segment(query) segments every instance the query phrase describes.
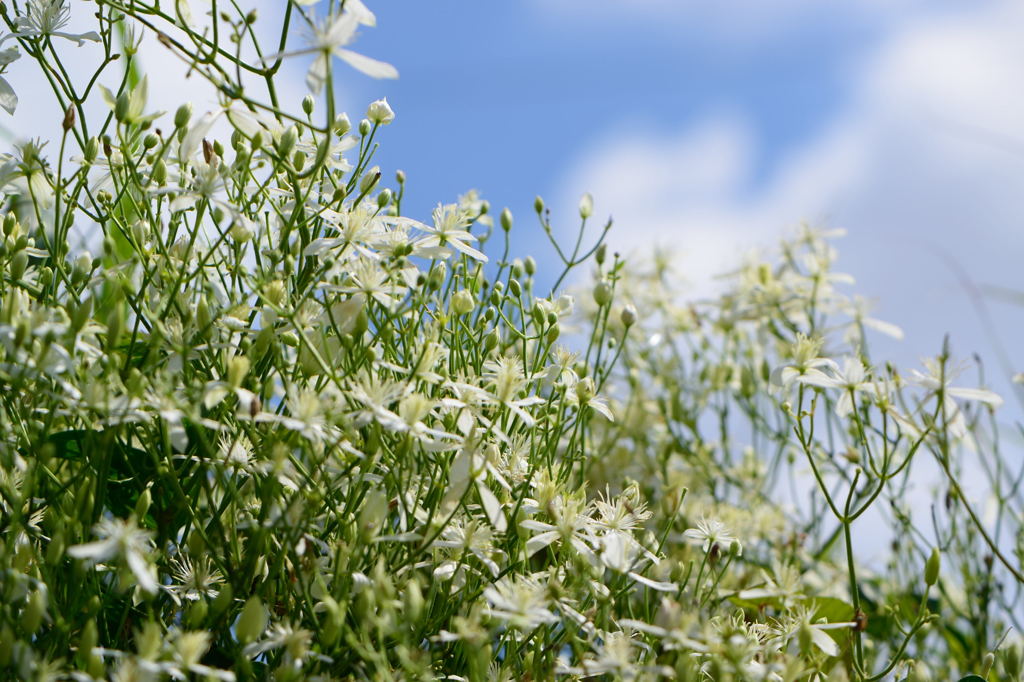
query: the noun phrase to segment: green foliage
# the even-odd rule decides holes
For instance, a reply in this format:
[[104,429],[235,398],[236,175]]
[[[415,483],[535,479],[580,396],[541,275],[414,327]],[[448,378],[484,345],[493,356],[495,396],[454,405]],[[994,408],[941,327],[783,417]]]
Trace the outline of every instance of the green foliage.
[[[772,257],[743,264],[711,301],[683,301],[669,254],[627,265],[602,244],[610,223],[594,229],[591,197],[581,199],[579,234],[565,250],[540,198],[535,209],[561,267],[542,281],[537,262],[508,254],[512,214],[505,208],[495,231],[489,204],[473,192],[437,208],[427,223],[403,214],[404,173],[389,183],[372,163],[378,135],[396,114],[380,99],[355,126],[333,109],[335,57],[372,76],[393,77],[394,69],[345,47],[374,17],[360,2],[287,2],[269,43],[255,11],[221,3],[215,15],[192,15],[186,3],[97,1],[94,32],[69,36],[65,2],[33,0],[2,5],[9,39],[30,59],[51,84],[63,123],[46,157],[35,141],[4,157],[0,312],[0,671],[16,679],[531,679],[570,678],[720,680],[1020,679],[1020,639],[1007,631],[1019,618],[1021,489],[1001,450],[991,391],[956,387],[949,348],[908,377],[868,356],[869,332],[896,332],[842,292],[829,235],[805,227]],[[151,34],[220,94],[215,112],[150,112],[137,47],[142,34]],[[275,89],[284,62],[297,54],[310,54],[309,96],[290,108]],[[928,518],[908,507],[922,458],[937,464],[943,501]],[[977,500],[964,494],[967,455],[983,465],[996,518],[980,519]],[[84,84],[71,79],[61,60],[94,56],[96,74]],[[880,563],[857,557],[883,529],[893,551]],[[312,35],[313,46],[288,47],[297,24]],[[2,82],[0,106],[17,106]]]

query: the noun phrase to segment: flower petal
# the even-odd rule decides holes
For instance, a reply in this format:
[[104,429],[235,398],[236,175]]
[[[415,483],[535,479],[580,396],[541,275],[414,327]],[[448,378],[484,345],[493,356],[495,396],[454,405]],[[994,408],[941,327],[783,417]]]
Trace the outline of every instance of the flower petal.
[[1003,399],[997,394],[989,390],[952,387],[947,387],[946,392],[948,395],[965,400],[970,400],[982,402],[997,407],[1002,405]]
[[387,78],[391,79],[398,78],[398,72],[396,68],[389,64],[357,53],[343,48],[338,48],[334,50],[334,55],[341,59],[357,70],[365,74],[375,78]]
[[3,107],[8,113],[13,115],[18,104],[18,97],[8,82],[4,79],[0,77],[0,107]]

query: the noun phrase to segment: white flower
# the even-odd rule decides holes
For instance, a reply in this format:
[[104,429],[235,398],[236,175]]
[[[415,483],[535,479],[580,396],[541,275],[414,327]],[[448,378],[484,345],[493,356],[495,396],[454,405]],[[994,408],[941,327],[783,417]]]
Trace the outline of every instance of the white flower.
[[243,655],[253,658],[265,652],[284,647],[286,659],[295,662],[301,661],[311,653],[312,633],[291,623],[286,622],[273,625],[269,630],[265,639],[258,642],[251,643],[243,649]]
[[576,383],[574,389],[574,394],[580,408],[587,407],[597,412],[610,421],[614,422],[614,416],[605,399],[596,395],[596,387],[591,377],[586,377]]
[[559,619],[548,607],[547,588],[535,576],[514,576],[504,578],[494,585],[485,589],[483,594],[492,607],[492,615],[507,622],[513,627],[528,632],[541,625],[557,623]]
[[[684,536],[691,541],[702,545],[702,551],[707,552],[716,546],[723,552],[729,551],[731,544],[738,541],[730,532],[724,524],[714,519],[702,519],[697,522],[697,527],[684,531]],[[742,553],[741,545],[739,553]]]
[[527,519],[520,522],[521,528],[537,532],[526,542],[526,554],[528,558],[557,541],[569,544],[575,551],[592,565],[597,565],[598,558],[591,545],[598,544],[598,540],[593,533],[595,524],[589,514],[590,510],[585,501],[577,497],[567,497],[560,496],[550,505],[549,512],[554,523],[548,523],[533,519]]
[[93,564],[114,559],[123,560],[144,592],[155,593],[159,585],[155,575],[155,571],[146,558],[146,554],[152,547],[152,532],[138,527],[136,520],[132,517],[126,520],[104,518],[97,523],[93,530],[100,539],[94,542],[70,547],[67,551],[70,556],[81,559],[87,559]]
[[223,581],[223,577],[219,571],[211,565],[211,559],[204,555],[193,561],[189,556],[182,556],[172,561],[175,584],[168,589],[173,593],[191,601],[196,601],[204,597],[215,598],[219,592],[218,587]]
[[1004,400],[992,391],[949,386],[950,381],[962,370],[952,368],[938,359],[926,359],[924,362],[927,372],[913,370],[911,381],[926,389],[929,393],[937,396],[941,394],[943,403],[943,415],[951,435],[957,438],[965,436],[967,431],[965,419],[957,404],[956,399],[981,402],[997,409]]
[[68,22],[70,18],[70,9],[65,0],[32,0],[27,7],[27,12],[17,18],[17,25],[20,30],[8,37],[32,37],[53,36],[60,37],[76,42],[80,46],[87,40],[99,43],[100,37],[94,30],[83,34],[71,34],[60,31]]
[[[344,61],[357,70],[374,78],[397,78],[399,72],[391,65],[362,55],[344,48],[355,39],[359,24],[374,25],[374,16],[359,3],[345,2],[346,12],[328,14],[321,22],[313,22],[311,46],[305,49],[278,53],[264,58],[264,62],[271,62],[281,58],[315,53],[315,58],[307,73],[306,82],[311,92],[317,94],[322,90],[327,78],[330,57],[334,56]],[[360,11],[354,11],[352,7],[359,7]]]
[[840,389],[842,393],[835,406],[835,413],[839,416],[845,416],[851,413],[854,407],[853,396],[854,392],[870,392],[878,394],[886,391],[884,384],[867,381],[867,374],[861,361],[858,357],[850,356],[845,359],[842,370],[831,368],[836,377],[825,376],[820,373],[809,374],[800,377],[796,380],[802,383],[821,387]]
[[395,115],[385,97],[371,103],[368,107],[367,114],[367,118],[372,122],[379,125],[386,125],[390,123],[394,120]]
[[478,239],[465,229],[470,223],[466,214],[454,204],[439,205],[433,211],[433,227],[413,221],[414,226],[430,234],[430,236],[420,240],[416,244],[418,255],[429,257],[447,256],[449,253],[445,247],[451,247],[464,254],[483,262],[487,262],[487,258],[483,253],[468,245],[467,242],[474,242]]
[[784,388],[799,379],[801,383],[812,383],[822,380],[827,381],[830,377],[823,369],[839,370],[834,360],[818,357],[823,341],[820,339],[807,337],[799,333],[792,347],[793,362],[772,370],[770,380],[773,385]]

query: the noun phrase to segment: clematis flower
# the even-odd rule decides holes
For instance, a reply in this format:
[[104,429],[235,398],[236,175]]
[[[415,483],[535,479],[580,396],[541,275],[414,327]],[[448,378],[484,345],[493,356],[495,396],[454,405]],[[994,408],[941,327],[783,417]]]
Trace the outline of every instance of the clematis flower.
[[[24,14],[15,18],[17,31],[0,38],[0,45],[13,38],[61,37],[75,42],[80,46],[86,41],[99,42],[101,37],[94,31],[81,34],[72,34],[60,31],[70,20],[70,9],[65,0],[34,0],[28,4]],[[0,106],[10,114],[14,113],[18,104],[18,97],[6,79],[0,77]],[[20,57],[16,46],[0,50],[0,70]]]
[[375,16],[360,3],[349,2],[345,3],[345,12],[328,14],[321,22],[312,22],[312,32],[311,45],[304,49],[277,53],[263,58],[265,63],[274,61],[280,58],[312,54],[316,56],[307,73],[306,83],[312,93],[317,94],[321,92],[326,81],[330,57],[337,57],[359,71],[374,78],[398,78],[398,72],[392,65],[362,55],[345,48],[356,38],[358,25],[375,25]]
[[937,359],[932,358],[924,360],[926,371],[912,370],[912,377],[910,381],[924,388],[932,395],[942,395],[943,413],[951,435],[957,438],[963,438],[967,433],[966,421],[958,405],[956,400],[981,402],[997,409],[1004,400],[994,392],[983,389],[976,389],[950,386],[950,381],[962,371],[945,366]]
[[[696,544],[701,544],[702,552],[707,552],[716,546],[723,551],[727,551],[734,542],[738,543],[737,539],[724,524],[715,519],[702,519],[697,522],[697,527],[684,531],[683,535],[690,541]],[[741,545],[738,549],[737,555],[742,554]]]
[[437,257],[448,253],[446,247],[450,247],[470,257],[486,263],[488,259],[483,253],[468,245],[478,239],[465,229],[471,223],[467,215],[454,204],[439,205],[433,210],[433,228],[420,223],[414,226],[430,234],[426,239],[418,241],[416,245],[418,253],[429,257]]
[[19,30],[8,37],[43,37],[47,36],[60,37],[75,42],[80,46],[86,41],[100,42],[100,35],[94,31],[78,34],[72,34],[60,31],[70,20],[70,7],[65,0],[33,0],[29,4],[25,13],[16,19]]
[[154,569],[145,556],[153,546],[152,539],[153,533],[138,526],[134,517],[126,520],[105,518],[97,523],[93,531],[99,539],[93,542],[70,547],[67,551],[70,556],[80,559],[87,559],[94,564],[114,559],[122,560],[134,576],[141,590],[153,594],[159,588]]
[[885,391],[885,386],[876,382],[868,381],[868,375],[860,358],[854,356],[846,357],[842,370],[832,368],[835,377],[812,374],[805,375],[796,379],[801,383],[827,388],[840,389],[842,392],[835,406],[835,413],[841,417],[850,414],[854,407],[853,396],[854,392],[868,392],[877,394]]
[[793,362],[773,369],[770,378],[772,384],[777,387],[786,388],[796,381],[818,385],[823,381],[829,381],[830,375],[823,370],[838,371],[838,367],[833,360],[819,356],[823,341],[819,338],[811,338],[799,333],[791,349]]

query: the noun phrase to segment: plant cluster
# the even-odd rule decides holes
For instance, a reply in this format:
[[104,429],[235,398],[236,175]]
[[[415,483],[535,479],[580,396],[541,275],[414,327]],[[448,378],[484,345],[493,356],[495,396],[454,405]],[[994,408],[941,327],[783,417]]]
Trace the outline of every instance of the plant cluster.
[[[580,203],[580,228],[569,249],[561,244],[542,199],[534,207],[559,267],[543,278],[534,259],[509,254],[510,211],[497,214],[474,191],[436,208],[428,221],[403,215],[404,173],[388,183],[373,162],[378,136],[396,115],[381,99],[355,124],[336,110],[333,71],[339,60],[373,77],[394,77],[395,68],[350,49],[357,30],[376,21],[360,0],[286,1],[269,50],[257,10],[217,0],[193,12],[186,1],[105,0],[86,4],[96,30],[69,34],[67,0],[1,2],[0,70],[24,56],[52,90],[62,127],[53,140],[24,142],[1,158],[0,306],[0,673],[15,679],[435,679],[926,680],[973,674],[983,679],[1021,679],[1021,475],[1002,454],[993,392],[959,387],[949,350],[907,376],[868,357],[868,333],[899,333],[842,292],[829,235],[805,228],[771,260],[747,262],[714,300],[684,302],[669,257],[629,265],[606,248],[588,195]],[[145,35],[155,39],[219,93],[215,111],[152,112],[137,53]],[[309,93],[295,112],[281,102],[274,82],[294,57],[306,55]],[[927,516],[908,508],[922,460],[937,468],[943,498]],[[883,564],[858,558],[858,548],[885,526],[893,550]],[[95,55],[94,74],[82,83],[68,73],[68,58]],[[984,472],[988,500],[968,494],[966,468]],[[18,95],[0,78],[0,107],[14,111]],[[562,292],[585,266],[593,281]]]

